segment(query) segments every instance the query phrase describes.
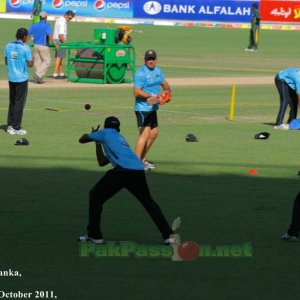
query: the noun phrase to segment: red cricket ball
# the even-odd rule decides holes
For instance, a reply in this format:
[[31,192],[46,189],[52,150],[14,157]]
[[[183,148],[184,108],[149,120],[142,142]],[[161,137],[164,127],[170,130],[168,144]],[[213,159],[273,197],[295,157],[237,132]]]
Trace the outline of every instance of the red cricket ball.
[[88,110],[92,107],[91,106],[90,104],[85,104],[85,109]]
[[198,244],[195,242],[191,241],[187,241],[183,243],[178,247],[178,253],[181,258],[188,261],[195,260],[199,255],[200,250]]

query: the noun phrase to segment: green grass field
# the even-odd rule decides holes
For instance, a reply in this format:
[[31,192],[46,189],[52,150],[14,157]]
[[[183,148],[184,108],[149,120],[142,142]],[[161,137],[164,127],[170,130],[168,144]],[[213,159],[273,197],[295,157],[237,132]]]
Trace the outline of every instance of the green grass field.
[[[105,86],[68,89],[49,89],[46,83],[42,89],[30,89],[23,122],[30,145],[18,147],[14,145],[17,137],[8,135],[5,130],[9,90],[0,89],[0,183],[0,217],[1,223],[0,270],[18,270],[22,277],[0,277],[0,291],[13,292],[53,291],[59,300],[128,299],[294,299],[299,292],[299,245],[281,241],[280,237],[289,225],[293,199],[299,190],[299,178],[300,158],[295,152],[300,143],[298,131],[277,131],[272,128],[280,102],[274,85],[237,85],[235,118],[233,122],[228,121],[231,86],[217,86],[173,87],[173,100],[159,110],[160,134],[151,151],[149,159],[154,160],[158,168],[146,174],[153,196],[160,205],[170,222],[179,215],[183,223],[178,231],[182,241],[194,241],[201,245],[238,245],[251,242],[253,249],[253,257],[200,257],[194,261],[174,262],[167,258],[109,257],[80,257],[77,236],[85,232],[88,214],[87,198],[89,190],[110,167],[99,169],[96,162],[94,144],[82,145],[78,143],[79,137],[104,120],[105,116],[116,115],[121,121],[121,131],[133,147],[137,136],[131,87],[104,88]],[[159,63],[167,77],[176,77],[249,76],[249,81],[255,76],[272,76],[282,68],[299,65],[298,32],[282,31],[262,31],[259,53],[246,53],[242,50],[248,43],[248,30],[136,26],[143,34],[134,34],[134,43],[138,56],[138,65],[142,64],[142,55],[147,48],[158,49]],[[141,245],[161,245],[160,235],[143,209],[131,195],[123,191],[106,204],[103,219],[103,232],[108,241],[131,241]],[[17,27],[30,25],[28,21],[0,20],[0,79],[7,79],[3,59],[3,48],[8,41],[13,40]],[[92,32],[96,24],[69,23],[69,41],[86,40],[86,32]],[[255,140],[254,135],[262,130],[272,133],[268,140]],[[185,135],[192,132],[198,137],[199,143],[186,143]],[[248,169],[257,169],[258,176],[247,175]],[[91,111],[85,111],[83,107],[86,102],[92,105]],[[45,110],[45,106],[59,108],[60,112]]]

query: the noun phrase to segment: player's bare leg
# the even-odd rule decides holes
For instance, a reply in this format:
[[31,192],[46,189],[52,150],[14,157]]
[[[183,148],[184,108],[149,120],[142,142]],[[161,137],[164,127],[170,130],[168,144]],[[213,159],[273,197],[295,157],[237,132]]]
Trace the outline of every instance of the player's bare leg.
[[144,151],[141,157],[143,161],[144,160],[146,159],[146,155],[149,151],[152,145],[156,139],[158,135],[158,129],[157,127],[152,129],[151,128],[150,134],[147,140],[146,145],[144,149]]
[[62,58],[58,57],[56,57],[54,64],[54,74],[58,74],[56,76],[61,73],[62,73]]
[[146,155],[150,149],[158,134],[158,128],[153,128],[152,130],[149,126],[144,128],[139,128],[140,132],[140,134],[137,140],[136,145],[135,151],[138,157],[139,156],[140,157],[143,163],[145,170],[150,170],[155,168],[155,165],[149,161],[146,160]]
[[147,139],[148,140],[150,136],[151,128],[149,127],[140,127],[139,130],[139,135],[136,142],[135,151],[136,155],[142,159],[144,159],[145,152],[147,143]]

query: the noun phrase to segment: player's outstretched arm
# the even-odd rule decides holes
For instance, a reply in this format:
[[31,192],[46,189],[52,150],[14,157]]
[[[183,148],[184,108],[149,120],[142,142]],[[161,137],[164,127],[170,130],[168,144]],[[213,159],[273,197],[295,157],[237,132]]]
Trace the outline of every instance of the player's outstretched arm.
[[81,144],[91,142],[94,140],[90,139],[90,138],[88,134],[86,134],[82,135],[83,136],[79,139],[79,143],[83,143]]

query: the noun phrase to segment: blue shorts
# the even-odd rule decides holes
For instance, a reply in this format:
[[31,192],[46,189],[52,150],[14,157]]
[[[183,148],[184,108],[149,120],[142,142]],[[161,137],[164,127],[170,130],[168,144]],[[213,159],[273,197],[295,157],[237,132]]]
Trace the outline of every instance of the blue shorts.
[[136,116],[137,120],[137,124],[139,128],[145,127],[149,127],[152,129],[158,127],[157,112],[156,110],[152,111],[135,111]]

